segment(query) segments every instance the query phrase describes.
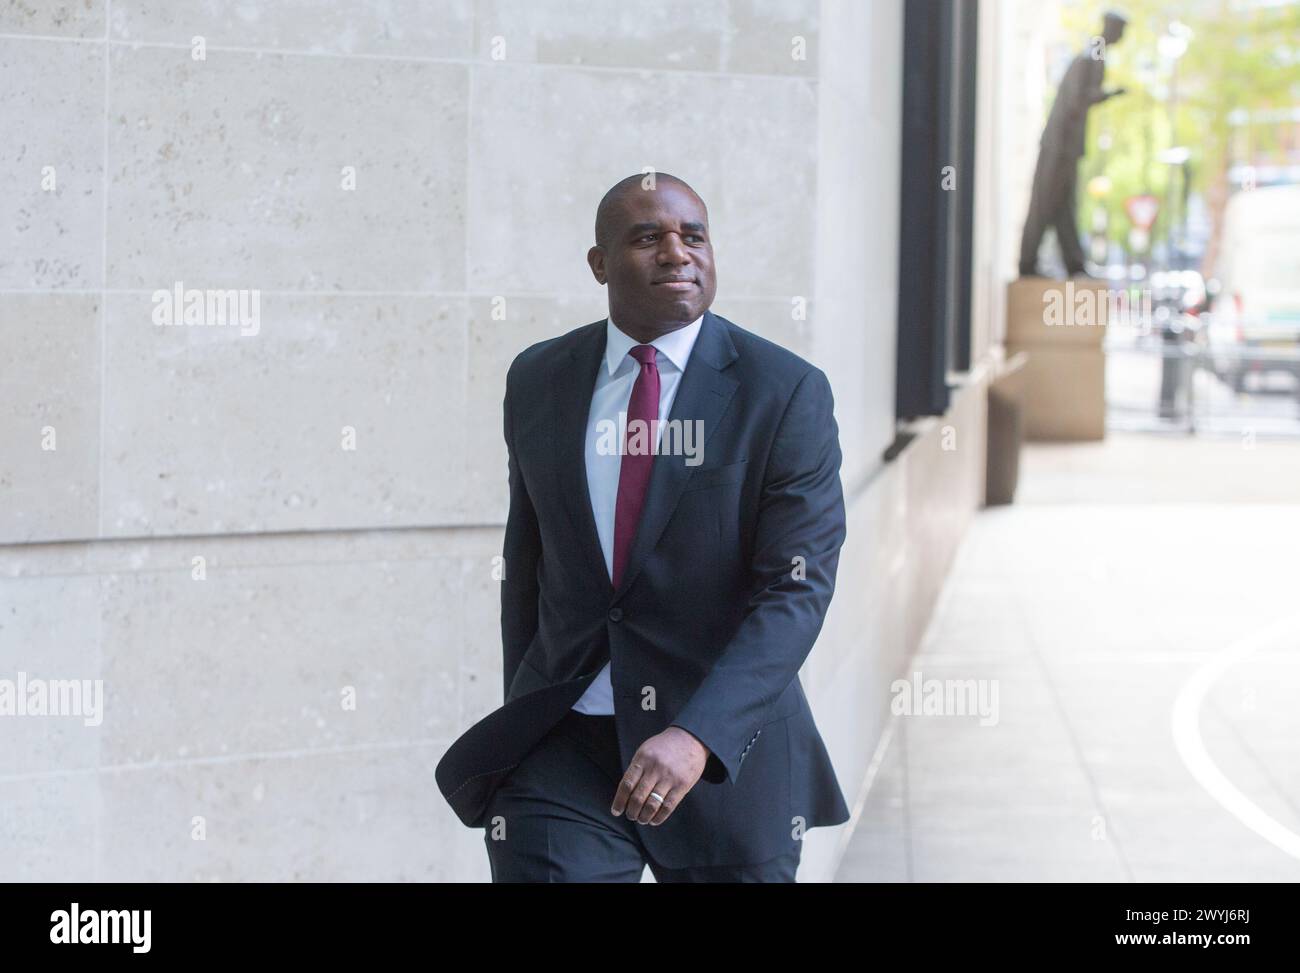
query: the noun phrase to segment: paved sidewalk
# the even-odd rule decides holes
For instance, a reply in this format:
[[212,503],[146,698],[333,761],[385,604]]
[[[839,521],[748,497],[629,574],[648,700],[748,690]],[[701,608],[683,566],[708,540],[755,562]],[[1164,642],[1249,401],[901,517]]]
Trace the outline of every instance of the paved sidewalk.
[[1027,447],[1018,505],[982,511],[963,543],[922,646],[908,668],[923,680],[984,680],[998,691],[995,725],[967,715],[895,716],[885,755],[836,881],[1300,881],[1300,569],[1300,477],[1300,443],[1261,443],[1245,457],[1238,442],[1114,436],[1103,447]]

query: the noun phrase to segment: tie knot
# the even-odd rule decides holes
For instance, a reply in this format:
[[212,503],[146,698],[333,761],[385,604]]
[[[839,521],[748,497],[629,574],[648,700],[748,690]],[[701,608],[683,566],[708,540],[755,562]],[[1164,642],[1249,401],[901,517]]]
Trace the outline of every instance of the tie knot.
[[655,363],[657,349],[652,345],[643,344],[632,347],[629,353],[639,362],[643,365]]

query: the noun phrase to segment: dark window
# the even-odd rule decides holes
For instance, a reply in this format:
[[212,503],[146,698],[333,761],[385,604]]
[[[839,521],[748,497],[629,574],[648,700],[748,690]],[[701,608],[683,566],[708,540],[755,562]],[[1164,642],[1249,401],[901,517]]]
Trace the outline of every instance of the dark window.
[[977,0],[908,0],[905,4],[903,113],[896,414],[899,419],[944,413],[949,403],[948,371],[970,368],[970,337],[976,84]]

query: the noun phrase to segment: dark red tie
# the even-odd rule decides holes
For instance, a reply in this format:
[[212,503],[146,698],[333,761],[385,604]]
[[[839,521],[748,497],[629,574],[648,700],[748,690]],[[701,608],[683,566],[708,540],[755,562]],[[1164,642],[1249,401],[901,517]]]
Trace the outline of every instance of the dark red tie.
[[[641,365],[630,396],[627,411],[627,434],[623,446],[616,502],[612,575],[613,587],[618,589],[641,514],[655,454],[655,432],[659,416],[660,378],[656,363],[656,348],[651,345],[636,345],[629,352]],[[645,448],[636,454],[628,452],[628,444],[633,438],[635,420],[644,422],[644,431],[635,445]]]

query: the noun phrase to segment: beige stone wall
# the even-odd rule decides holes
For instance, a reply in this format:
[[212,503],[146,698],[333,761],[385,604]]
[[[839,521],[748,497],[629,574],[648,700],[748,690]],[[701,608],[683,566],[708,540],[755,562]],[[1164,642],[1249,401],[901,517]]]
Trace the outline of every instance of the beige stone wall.
[[[0,129],[9,134],[0,151],[0,675],[104,680],[104,723],[91,729],[70,718],[0,718],[0,873],[6,878],[60,880],[484,880],[482,833],[461,828],[437,792],[432,769],[452,738],[499,702],[498,592],[490,576],[507,504],[500,407],[506,365],[523,346],[604,316],[604,295],[584,266],[596,200],[614,179],[649,166],[688,178],[709,204],[719,268],[717,311],[826,367],[836,392],[853,529],[833,616],[804,676],[851,801],[878,733],[879,682],[924,616],[924,596],[882,614],[899,569],[928,592],[938,583],[919,561],[893,565],[915,512],[899,499],[965,480],[920,464],[879,476],[879,456],[892,437],[902,0],[669,0],[654,7],[555,0],[231,3],[91,0],[0,9]],[[154,325],[153,294],[176,286],[259,291],[260,328]],[[830,877],[840,835],[812,831],[802,880]],[[969,497],[957,490],[935,543],[954,544]]]

